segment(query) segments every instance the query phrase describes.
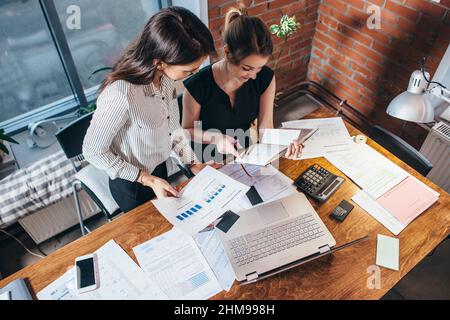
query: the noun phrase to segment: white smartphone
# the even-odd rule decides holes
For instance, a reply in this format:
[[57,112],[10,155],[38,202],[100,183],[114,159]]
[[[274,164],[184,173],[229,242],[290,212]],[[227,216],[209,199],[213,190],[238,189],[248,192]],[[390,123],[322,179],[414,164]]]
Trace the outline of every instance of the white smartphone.
[[99,286],[98,268],[97,257],[95,253],[86,255],[75,258],[75,262],[76,282],[77,293],[82,293],[94,290],[98,288]]

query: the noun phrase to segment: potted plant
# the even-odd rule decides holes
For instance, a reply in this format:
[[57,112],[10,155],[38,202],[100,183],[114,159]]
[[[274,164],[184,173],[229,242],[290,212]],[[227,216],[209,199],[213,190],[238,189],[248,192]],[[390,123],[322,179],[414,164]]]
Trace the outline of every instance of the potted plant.
[[4,153],[5,154],[9,154],[9,151],[4,142],[5,141],[12,143],[18,144],[18,142],[12,138],[12,137],[7,134],[6,134],[4,129],[0,129],[0,164],[3,160]]
[[[269,27],[270,32],[275,35],[279,38],[283,39],[282,49],[280,50],[274,64],[273,70],[276,72],[280,59],[287,46],[287,42],[290,36],[296,33],[297,29],[301,24],[296,21],[296,17],[294,16],[283,15],[280,20],[280,24],[274,24]],[[275,96],[275,101],[277,101],[282,93],[283,92],[277,92]]]

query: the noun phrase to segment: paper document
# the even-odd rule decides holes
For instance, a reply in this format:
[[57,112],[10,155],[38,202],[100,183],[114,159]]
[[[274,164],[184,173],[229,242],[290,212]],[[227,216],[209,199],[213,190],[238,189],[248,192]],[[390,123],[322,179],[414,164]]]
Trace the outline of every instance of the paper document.
[[301,130],[293,129],[263,129],[262,137],[260,140],[260,144],[272,144],[284,146],[288,146],[294,141],[292,140],[297,140],[300,136]]
[[265,166],[269,164],[275,160],[282,155],[285,151],[287,147],[282,145],[268,144],[257,143],[252,145],[248,148],[238,157],[234,160],[239,163],[244,163],[261,166]]
[[377,199],[405,179],[409,174],[404,170],[369,146],[365,144],[360,144],[352,143],[353,147],[351,153],[334,155],[327,155],[326,158],[335,166],[364,190],[370,194],[373,198]]
[[75,269],[73,268],[69,269],[65,274],[37,294],[38,299],[45,300],[111,300],[144,299],[155,300],[168,298],[158,286],[151,280],[147,276],[115,241],[111,240],[96,251],[98,259],[99,283],[99,288],[93,291],[80,294],[76,294]]
[[398,219],[402,224],[407,225],[439,199],[439,193],[430,188],[429,187],[412,176],[408,176],[407,178],[378,198],[377,202]]
[[209,166],[207,166],[197,174],[180,193],[180,198],[167,198],[152,200],[152,202],[168,221],[181,230],[190,235],[194,235],[214,221],[228,210],[231,206],[233,201],[237,201],[244,196],[249,189],[249,187],[233,179]]
[[11,291],[6,291],[0,294],[0,301],[5,300],[11,300]]
[[306,159],[320,157],[335,154],[350,152],[352,141],[343,121],[339,116],[334,118],[309,119],[289,121],[282,123],[282,128],[296,128],[300,129],[305,128],[317,128],[317,130],[308,140],[304,142],[304,147],[302,153],[301,159]]
[[37,294],[37,298],[40,300],[77,300],[76,292],[75,271],[74,267],[72,267],[56,280],[39,292]]
[[[292,180],[270,165],[266,167],[244,164],[245,169],[252,177],[248,176],[242,168],[240,164],[233,163],[225,165],[218,170],[234,179],[250,187],[254,186],[264,202],[261,204],[277,200],[297,192]],[[249,209],[253,207],[248,198],[246,196],[233,203],[233,206],[229,209],[236,212]]]
[[133,250],[140,265],[147,274],[171,299],[182,300],[192,300],[207,299],[222,291],[222,288],[213,272],[194,241],[193,238],[177,229],[173,228],[172,230],[142,244],[132,249]]
[[230,262],[223,246],[218,235],[217,234],[215,229],[205,232],[201,232],[197,234],[193,237],[198,247],[207,261],[213,272],[220,284],[223,290],[229,291],[233,284],[236,277]]
[[397,235],[407,226],[402,223],[388,211],[384,208],[372,197],[371,197],[366,191],[362,190],[352,197],[352,200],[379,222],[395,235]]
[[394,270],[399,271],[399,240],[395,238],[390,237],[378,234],[377,241],[376,261],[376,265],[388,268]]

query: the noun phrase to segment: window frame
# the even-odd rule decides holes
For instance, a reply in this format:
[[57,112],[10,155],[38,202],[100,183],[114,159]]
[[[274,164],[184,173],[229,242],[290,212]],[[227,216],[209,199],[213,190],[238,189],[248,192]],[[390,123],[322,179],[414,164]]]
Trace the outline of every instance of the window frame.
[[[54,0],[38,0],[49,30],[59,58],[62,64],[68,83],[73,95],[52,102],[7,120],[0,122],[0,128],[4,129],[7,134],[15,134],[27,130],[29,124],[50,118],[73,112],[81,106],[86,106],[90,103],[94,102],[97,97],[97,91],[99,85],[88,89],[84,89],[65,34],[55,6]],[[172,5],[172,0],[158,0],[159,9]]]
[[[85,106],[95,101],[97,97],[97,91],[99,85],[88,89],[84,89],[65,34],[55,6],[54,0],[39,0],[40,5],[57,51],[58,56],[61,62],[70,87],[73,94],[73,96],[66,97],[22,114],[7,120],[0,122],[0,128],[2,128],[9,134],[15,134],[26,130],[31,123],[66,114],[73,112],[81,106]],[[208,12],[208,0],[198,0],[200,10],[199,17],[207,27],[209,23]],[[173,0],[158,0],[159,9],[172,6]]]

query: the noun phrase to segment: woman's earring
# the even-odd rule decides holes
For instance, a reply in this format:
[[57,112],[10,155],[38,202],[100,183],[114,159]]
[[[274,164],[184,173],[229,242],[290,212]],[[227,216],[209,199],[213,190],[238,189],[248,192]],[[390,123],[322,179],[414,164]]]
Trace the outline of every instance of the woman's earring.
[[163,71],[165,68],[164,64],[160,62],[157,67],[158,70]]

